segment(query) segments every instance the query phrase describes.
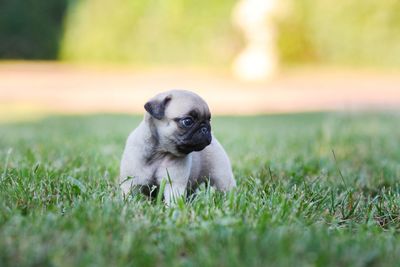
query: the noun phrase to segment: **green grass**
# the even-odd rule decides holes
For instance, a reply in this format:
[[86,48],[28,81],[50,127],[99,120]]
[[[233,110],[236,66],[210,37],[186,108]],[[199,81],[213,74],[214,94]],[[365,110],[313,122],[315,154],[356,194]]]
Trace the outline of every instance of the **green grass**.
[[237,190],[225,196],[204,185],[188,202],[170,208],[139,195],[128,199],[121,198],[116,181],[121,153],[128,133],[140,121],[138,117],[110,115],[62,117],[51,117],[37,122],[0,125],[0,266],[398,266],[400,259],[400,129],[398,125],[400,113],[338,113],[283,115],[248,117],[220,117],[213,120],[214,132],[230,155],[238,185]]

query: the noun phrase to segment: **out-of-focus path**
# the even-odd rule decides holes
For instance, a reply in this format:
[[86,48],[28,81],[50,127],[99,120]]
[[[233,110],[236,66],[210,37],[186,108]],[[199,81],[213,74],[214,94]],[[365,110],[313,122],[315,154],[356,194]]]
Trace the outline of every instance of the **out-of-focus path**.
[[75,113],[111,112],[142,113],[145,101],[158,92],[169,89],[188,89],[196,92],[205,98],[214,114],[250,114],[265,113],[360,109],[400,109],[400,72],[348,71],[311,68],[292,70],[281,73],[272,81],[260,83],[241,83],[225,73],[201,70],[175,69],[142,70],[113,68],[104,69],[52,63],[0,63],[0,112],[3,117],[8,113],[19,109],[25,112],[41,110],[48,112]]

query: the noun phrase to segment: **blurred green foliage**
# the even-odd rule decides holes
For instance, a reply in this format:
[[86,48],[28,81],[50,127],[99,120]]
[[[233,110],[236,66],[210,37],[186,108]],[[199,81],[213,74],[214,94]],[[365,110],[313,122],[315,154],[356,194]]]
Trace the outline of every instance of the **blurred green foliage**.
[[400,66],[400,1],[396,0],[350,0],[344,1],[322,0],[317,1],[309,0],[282,0],[286,9],[285,14],[278,19],[278,43],[281,59],[287,63],[312,62],[334,64],[378,66]]
[[0,58],[9,58],[13,59],[17,58],[28,59],[54,59],[58,57],[59,43],[63,33],[62,28],[63,19],[67,4],[67,0],[42,0],[38,1],[32,0],[0,0]]
[[[0,58],[51,59],[59,59],[71,61],[129,63],[144,65],[164,64],[211,65],[227,66],[244,46],[242,33],[232,25],[232,11],[237,0],[204,1],[188,0],[56,0],[0,0]],[[306,0],[278,0],[282,7],[277,17],[278,49],[283,64],[314,63],[346,65],[379,66],[396,67],[400,66],[400,0],[350,0],[344,1],[322,0],[318,1]]]
[[217,1],[207,0],[168,0],[133,1],[119,0],[86,0],[75,2],[70,6],[66,20],[66,29],[61,50],[61,58],[66,60],[85,61],[130,62],[142,64],[174,64],[178,63],[207,64],[220,64],[229,63],[240,48],[241,42],[240,34],[235,30],[231,22],[231,12],[236,0],[221,0]]

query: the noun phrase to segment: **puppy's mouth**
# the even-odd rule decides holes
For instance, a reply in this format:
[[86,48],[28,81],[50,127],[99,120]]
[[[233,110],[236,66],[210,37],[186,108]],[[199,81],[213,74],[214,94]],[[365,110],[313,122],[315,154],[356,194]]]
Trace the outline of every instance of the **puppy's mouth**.
[[188,154],[195,151],[200,151],[202,150],[210,144],[212,140],[211,134],[199,143],[193,143],[189,142],[185,143],[186,142],[182,142],[179,144],[177,144],[177,148],[178,152],[186,154]]
[[205,143],[197,144],[182,144],[177,146],[178,153],[179,152],[184,154],[188,154],[194,151],[200,151],[207,147],[210,143],[211,145],[211,140]]

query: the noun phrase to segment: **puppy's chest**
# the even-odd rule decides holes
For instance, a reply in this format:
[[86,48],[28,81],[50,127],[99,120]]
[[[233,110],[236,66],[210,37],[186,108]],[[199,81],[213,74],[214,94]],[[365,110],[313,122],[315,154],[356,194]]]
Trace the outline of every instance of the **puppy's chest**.
[[153,163],[151,167],[152,169],[152,177],[153,183],[159,184],[162,179],[180,180],[183,179],[188,178],[190,171],[190,160],[186,159],[171,159],[167,157]]

